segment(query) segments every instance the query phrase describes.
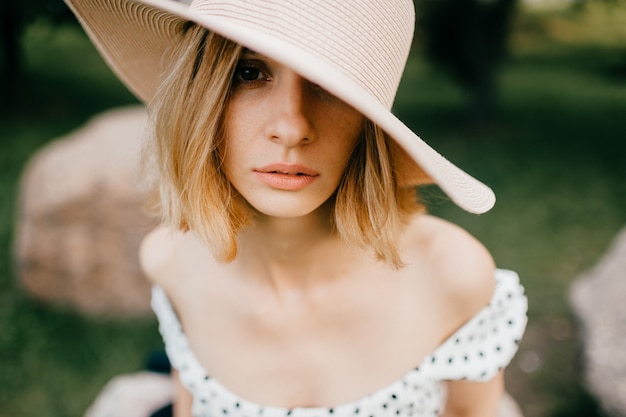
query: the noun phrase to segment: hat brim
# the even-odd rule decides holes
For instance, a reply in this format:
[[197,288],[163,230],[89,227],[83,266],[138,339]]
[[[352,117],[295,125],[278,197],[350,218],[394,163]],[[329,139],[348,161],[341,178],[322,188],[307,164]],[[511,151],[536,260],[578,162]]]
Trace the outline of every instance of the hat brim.
[[432,148],[403,123],[387,108],[352,79],[332,65],[285,40],[216,16],[193,14],[186,5],[170,0],[66,0],[96,47],[116,74],[135,95],[145,103],[149,103],[158,87],[165,66],[163,60],[164,53],[179,40],[181,27],[191,21],[291,68],[302,76],[349,104],[382,129],[397,143],[402,150],[394,164],[404,185],[423,183],[425,173],[460,207],[469,212],[479,214],[490,210],[495,202],[495,195],[491,189],[451,163]]

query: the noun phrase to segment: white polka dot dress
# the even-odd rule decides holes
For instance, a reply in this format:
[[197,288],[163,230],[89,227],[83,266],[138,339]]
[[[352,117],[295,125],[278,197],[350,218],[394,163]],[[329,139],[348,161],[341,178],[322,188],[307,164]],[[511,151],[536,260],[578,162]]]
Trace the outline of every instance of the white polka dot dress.
[[240,398],[207,374],[191,350],[180,323],[165,293],[158,287],[152,287],[152,307],[159,320],[159,329],[163,337],[167,353],[173,367],[178,369],[182,384],[193,394],[192,414],[196,417],[413,417],[438,416],[444,406],[445,396],[443,380],[462,380],[485,381],[490,379],[509,363],[515,353],[526,326],[527,300],[516,273],[511,271],[498,269],[495,274],[496,287],[490,303],[451,336],[417,366],[395,382],[356,401],[331,408],[318,407],[284,408],[263,406]]

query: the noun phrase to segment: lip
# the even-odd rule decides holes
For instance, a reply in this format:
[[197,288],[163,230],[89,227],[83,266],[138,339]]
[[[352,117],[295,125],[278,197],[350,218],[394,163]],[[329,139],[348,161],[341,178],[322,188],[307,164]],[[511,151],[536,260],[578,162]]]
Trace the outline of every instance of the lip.
[[256,169],[253,171],[263,173],[276,173],[292,175],[298,175],[317,176],[320,174],[318,172],[304,165],[300,164],[278,163],[274,163]]
[[281,190],[292,191],[300,190],[306,187],[315,181],[319,176],[318,172],[304,165],[298,164],[274,163],[253,170],[254,174],[260,181],[273,188]]

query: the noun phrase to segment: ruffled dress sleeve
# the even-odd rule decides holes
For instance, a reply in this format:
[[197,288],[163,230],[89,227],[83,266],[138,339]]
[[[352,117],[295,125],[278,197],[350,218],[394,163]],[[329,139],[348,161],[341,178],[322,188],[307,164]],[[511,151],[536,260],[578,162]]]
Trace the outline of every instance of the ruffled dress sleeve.
[[485,381],[491,379],[502,369],[507,366],[515,354],[527,323],[527,300],[524,289],[521,285],[517,274],[513,271],[498,269],[496,273],[496,285],[493,296],[488,305],[459,329],[422,363],[421,370],[433,379],[442,380],[462,380]]
[[206,373],[191,349],[187,338],[177,315],[164,290],[157,286],[153,286],[152,293],[151,306],[158,319],[159,325],[159,330],[163,338],[166,352],[172,366],[180,372],[180,377],[181,381],[186,388],[193,392],[198,385],[198,381],[204,380]]

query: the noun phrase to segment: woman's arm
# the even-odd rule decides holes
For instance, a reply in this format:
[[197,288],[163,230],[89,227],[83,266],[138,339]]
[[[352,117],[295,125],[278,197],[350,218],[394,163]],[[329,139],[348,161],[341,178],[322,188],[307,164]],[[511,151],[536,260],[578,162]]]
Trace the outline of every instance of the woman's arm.
[[448,397],[442,417],[496,417],[497,409],[504,392],[504,381],[503,372],[501,371],[493,378],[487,382],[467,381],[451,381],[447,383],[448,393]]
[[173,417],[191,417],[192,396],[183,385],[180,380],[177,370],[172,370],[172,378],[174,385],[173,413]]

